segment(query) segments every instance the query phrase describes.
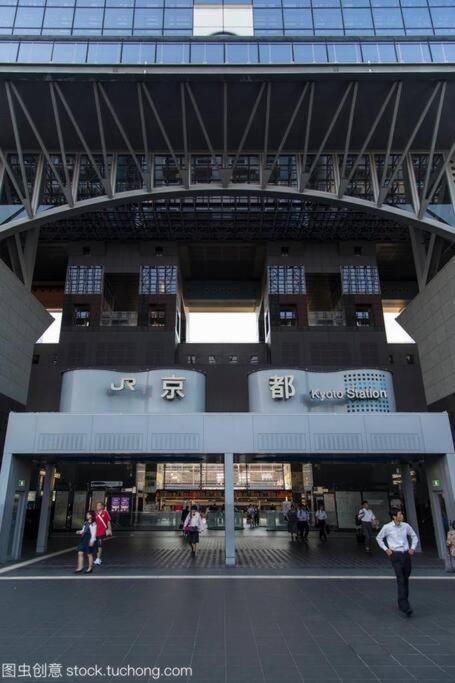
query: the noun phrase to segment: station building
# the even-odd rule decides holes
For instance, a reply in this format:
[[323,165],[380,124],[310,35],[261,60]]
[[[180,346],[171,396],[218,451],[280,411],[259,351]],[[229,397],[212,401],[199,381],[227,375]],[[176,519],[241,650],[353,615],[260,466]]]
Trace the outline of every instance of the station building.
[[[0,6],[0,311],[0,405],[4,451],[0,480],[0,561],[20,558],[24,529],[37,536],[37,551],[46,549],[48,531],[74,530],[95,500],[106,500],[118,528],[174,528],[177,509],[191,501],[214,511],[213,526],[225,529],[227,564],[235,563],[235,531],[248,504],[259,505],[267,529],[281,528],[283,506],[291,501],[324,502],[334,529],[351,530],[360,501],[367,497],[384,522],[391,504],[401,504],[421,535],[423,548],[435,545],[443,558],[446,526],[455,516],[455,464],[452,434],[455,388],[455,266],[454,253],[455,149],[454,109],[455,9],[442,1],[261,0],[251,3],[199,3],[194,0],[38,1]],[[234,312],[254,315],[257,335],[251,343],[193,343],[190,317],[200,313]],[[393,344],[386,336],[385,319],[395,317],[413,340]],[[50,324],[60,325],[57,342],[36,343]]]

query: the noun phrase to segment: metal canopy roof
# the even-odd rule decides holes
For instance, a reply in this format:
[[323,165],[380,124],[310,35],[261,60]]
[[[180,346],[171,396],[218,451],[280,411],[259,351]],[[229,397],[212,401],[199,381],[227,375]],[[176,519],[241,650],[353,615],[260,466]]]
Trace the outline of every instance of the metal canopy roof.
[[[244,73],[235,75],[224,68],[194,69],[185,74],[166,68],[167,74],[98,74],[91,68],[79,69],[77,74],[59,73],[24,74],[11,67],[0,86],[7,80],[15,84],[47,148],[57,151],[59,147],[49,83],[54,82],[58,84],[91,150],[101,150],[101,142],[98,128],[94,81],[101,83],[133,147],[137,150],[143,149],[137,82],[146,83],[159,114],[165,123],[170,142],[175,150],[183,151],[185,146],[182,123],[182,83],[186,93],[186,126],[189,146],[192,151],[207,151],[207,141],[187,89],[189,85],[213,148],[218,151],[224,149],[224,118],[227,111],[227,143],[232,151],[238,147],[262,84],[270,81],[270,95],[264,92],[244,145],[245,150],[263,150],[267,113],[269,118],[268,150],[278,149],[292,112],[307,83],[315,85],[309,150],[316,150],[323,140],[349,83],[356,83],[355,123],[351,133],[350,149],[360,149],[393,83],[400,79],[402,86],[393,145],[398,151],[405,147],[423,106],[439,79],[447,83],[444,105],[437,140],[437,149],[449,149],[454,140],[455,126],[452,113],[455,109],[455,74],[415,71],[412,75],[395,68],[388,73],[368,73],[365,67],[355,73],[306,74],[300,70],[277,67],[254,73],[246,67]],[[308,91],[301,108],[282,148],[283,152],[303,150],[305,142],[305,126],[309,95]],[[326,149],[343,150],[350,113],[349,97],[338,116],[332,131],[325,144]],[[386,150],[393,111],[393,100],[391,100],[365,151]],[[101,98],[105,136],[109,150],[125,150],[125,142],[103,98]],[[3,149],[15,148],[14,132],[8,106],[8,98],[0,97],[0,144]],[[156,119],[147,107],[146,127],[150,152],[167,151],[168,147]],[[411,148],[418,150],[428,150],[432,139],[436,101],[416,134]],[[15,108],[23,149],[39,149],[36,138],[20,106]],[[66,113],[62,111],[61,120],[67,151],[81,150],[81,142]]]

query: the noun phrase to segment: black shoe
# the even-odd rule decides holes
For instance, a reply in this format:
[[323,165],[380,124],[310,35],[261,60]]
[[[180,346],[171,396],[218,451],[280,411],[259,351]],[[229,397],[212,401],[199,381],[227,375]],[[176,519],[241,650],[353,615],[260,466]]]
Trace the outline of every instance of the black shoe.
[[89,568],[91,569],[88,569],[84,572],[87,574],[91,573],[93,572],[93,568]]
[[407,610],[400,610],[400,615],[404,618],[408,618],[412,616],[413,612],[414,611],[410,608]]
[[83,572],[83,569],[78,569],[73,573],[78,574]]

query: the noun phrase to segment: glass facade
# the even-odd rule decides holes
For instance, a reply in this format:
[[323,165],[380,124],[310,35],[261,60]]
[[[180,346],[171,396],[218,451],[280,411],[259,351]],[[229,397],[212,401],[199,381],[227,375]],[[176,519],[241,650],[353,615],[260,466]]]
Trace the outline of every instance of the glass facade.
[[[455,31],[455,7],[452,0],[261,0],[229,2],[225,0],[224,5],[247,6],[252,8],[253,21],[252,34],[259,36],[334,36],[453,35]],[[134,35],[181,36],[192,35],[195,29],[193,0],[18,0],[2,0],[0,7],[0,32],[5,35],[97,35],[120,36]],[[194,3],[199,13],[206,8],[207,13],[224,9],[222,0]]]
[[270,294],[306,294],[305,270],[303,266],[299,265],[289,266],[272,265],[268,267],[268,290]]
[[[224,486],[224,466],[220,464],[159,464],[157,470],[157,489],[175,490],[184,489],[189,490],[218,489],[222,490]],[[290,488],[290,464],[273,463],[267,464],[259,463],[257,464],[234,464],[234,488],[238,489],[263,490],[282,490]]]
[[103,266],[84,266],[74,265],[68,267],[65,288],[65,294],[79,294],[86,295],[103,293],[103,280],[104,270]]
[[96,40],[60,41],[56,40],[35,42],[31,38],[11,41],[0,38],[0,63],[105,64],[295,64],[360,63],[388,64],[393,63],[455,63],[455,42],[432,40],[387,40],[379,42],[371,41],[329,41],[313,42],[305,40],[277,42],[258,41],[240,42],[236,41],[188,42],[181,40],[174,42],[145,41],[139,42],[124,40],[101,42]]
[[143,295],[166,294],[175,294],[177,283],[177,270],[176,266],[169,265],[165,266],[141,266],[139,293]]

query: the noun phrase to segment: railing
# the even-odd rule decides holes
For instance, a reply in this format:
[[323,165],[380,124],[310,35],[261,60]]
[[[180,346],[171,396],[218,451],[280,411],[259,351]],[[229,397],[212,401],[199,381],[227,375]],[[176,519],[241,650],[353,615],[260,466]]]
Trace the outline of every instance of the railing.
[[[209,511],[207,515],[207,528],[210,530],[224,530],[225,526],[225,521],[224,512],[211,512]],[[243,529],[243,512],[235,512],[235,529]]]
[[71,40],[54,40],[52,36],[47,39],[43,35],[44,40],[28,39],[13,40],[3,37],[0,41],[0,63],[75,64],[145,64],[295,64],[354,63],[358,64],[423,63],[455,63],[455,43],[438,39],[417,41],[400,37],[382,40],[301,40],[265,42],[256,39],[219,41],[183,40],[117,40],[86,40],[75,37]]
[[134,527],[138,529],[144,528],[151,530],[172,530],[170,531],[178,530],[181,522],[181,511],[171,512],[164,512],[155,511],[151,512],[140,512],[135,515]]
[[110,312],[103,312],[101,316],[100,325],[103,326],[137,326],[138,315],[136,311],[114,311]]
[[316,326],[335,327],[340,327],[346,325],[345,315],[343,311],[312,311],[308,313],[308,322],[310,327]]

